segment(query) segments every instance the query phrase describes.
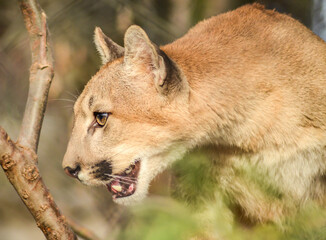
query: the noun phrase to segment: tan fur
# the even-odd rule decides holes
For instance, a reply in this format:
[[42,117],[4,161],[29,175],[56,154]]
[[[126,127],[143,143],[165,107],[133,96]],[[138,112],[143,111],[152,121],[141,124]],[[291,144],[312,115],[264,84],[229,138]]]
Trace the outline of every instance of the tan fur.
[[[325,197],[324,176],[326,167],[325,156],[326,132],[326,44],[303,25],[289,16],[265,9],[256,3],[200,22],[183,37],[161,48],[168,57],[173,70],[169,71],[169,63],[162,52],[150,41],[144,31],[133,25],[125,35],[125,54],[121,58],[108,45],[102,56],[111,51],[113,56],[88,83],[75,105],[75,125],[63,163],[63,167],[81,165],[80,181],[92,185],[106,184],[90,176],[91,166],[104,159],[112,161],[113,174],[125,170],[134,159],[140,158],[142,162],[137,192],[133,195],[116,202],[131,203],[143,198],[152,179],[172,162],[182,157],[184,153],[195,147],[210,144],[216,145],[220,164],[215,165],[220,169],[218,177],[222,190],[234,197],[236,203],[249,218],[260,221],[278,221],[290,208],[299,206],[308,199],[316,199],[323,204]],[[248,165],[258,167],[282,192],[284,199],[269,201],[259,190],[243,181],[236,175],[235,169],[244,168]],[[95,129],[93,134],[87,133],[94,111],[111,112],[107,126],[102,129]],[[92,108],[88,107],[89,97],[94,97]]]

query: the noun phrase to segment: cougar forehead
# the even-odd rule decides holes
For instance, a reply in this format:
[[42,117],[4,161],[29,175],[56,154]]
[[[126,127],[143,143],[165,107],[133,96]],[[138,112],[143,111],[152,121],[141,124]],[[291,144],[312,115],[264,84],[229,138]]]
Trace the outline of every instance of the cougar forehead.
[[146,73],[139,73],[135,76],[132,72],[127,72],[123,62],[123,57],[113,62],[105,64],[99,71],[87,84],[75,106],[75,111],[78,112],[78,108],[82,105],[89,108],[93,112],[104,112],[102,111],[112,112],[113,117],[131,121],[142,122],[146,122],[154,124],[163,124],[167,122],[168,114],[162,114],[162,110],[167,109],[169,106],[166,99],[159,96],[150,80],[151,76]]

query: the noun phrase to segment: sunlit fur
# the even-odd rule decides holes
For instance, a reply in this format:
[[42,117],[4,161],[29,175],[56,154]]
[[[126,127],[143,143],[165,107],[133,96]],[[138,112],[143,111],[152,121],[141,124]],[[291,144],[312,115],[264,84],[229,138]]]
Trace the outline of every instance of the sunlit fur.
[[[145,197],[151,180],[171,163],[196,146],[215,144],[219,152],[219,177],[219,186],[233,198],[247,216],[258,221],[278,221],[291,206],[298,207],[310,198],[324,204],[325,197],[326,92],[326,44],[303,25],[289,16],[272,11],[255,4],[242,7],[238,9],[198,23],[183,37],[161,48],[177,67],[178,82],[161,86],[167,74],[167,62],[163,62],[158,48],[152,44],[143,30],[135,25],[128,29],[125,36],[125,51],[122,57],[102,42],[96,42],[103,60],[110,59],[89,82],[75,104],[75,124],[63,163],[63,167],[81,165],[81,181],[90,185],[106,184],[90,176],[91,167],[99,161],[106,159],[112,161],[113,175],[122,172],[136,159],[142,160],[136,193],[129,197],[117,200],[117,202],[127,204],[139,201]],[[284,198],[271,203],[257,190],[239,179],[234,170],[238,165],[252,165],[264,172],[282,192]],[[94,118],[93,112],[112,112],[104,128],[97,128],[92,135],[86,131]],[[89,100],[92,96],[95,100],[89,109]]]

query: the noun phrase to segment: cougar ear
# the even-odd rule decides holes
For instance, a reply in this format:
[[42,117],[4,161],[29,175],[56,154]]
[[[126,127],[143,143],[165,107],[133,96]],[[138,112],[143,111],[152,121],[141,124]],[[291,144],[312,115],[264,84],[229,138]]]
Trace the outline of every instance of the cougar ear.
[[97,27],[96,26],[94,33],[94,41],[97,49],[100,54],[102,62],[102,64],[104,64],[108,62],[110,62],[124,55],[124,48],[120,46],[113,41],[102,32],[101,28]]
[[125,34],[124,41],[125,52],[124,56],[124,60],[125,64],[134,67],[141,66],[141,67],[145,66],[145,68],[148,72],[153,74],[154,78],[154,82],[156,89],[160,92],[164,84],[166,76],[166,70],[165,63],[163,58],[160,54],[160,49],[156,45],[152,43],[143,29],[135,25],[131,25],[127,30]]

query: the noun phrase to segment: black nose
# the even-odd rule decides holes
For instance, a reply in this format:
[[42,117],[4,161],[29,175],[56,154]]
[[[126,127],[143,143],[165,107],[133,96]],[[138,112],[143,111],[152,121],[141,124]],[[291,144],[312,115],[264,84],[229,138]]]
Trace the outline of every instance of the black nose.
[[79,165],[77,167],[73,169],[74,168],[68,167],[64,168],[65,173],[69,176],[76,178],[78,178],[78,173],[79,173],[81,169]]

